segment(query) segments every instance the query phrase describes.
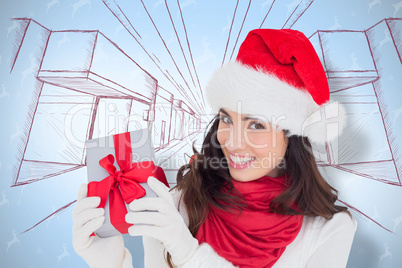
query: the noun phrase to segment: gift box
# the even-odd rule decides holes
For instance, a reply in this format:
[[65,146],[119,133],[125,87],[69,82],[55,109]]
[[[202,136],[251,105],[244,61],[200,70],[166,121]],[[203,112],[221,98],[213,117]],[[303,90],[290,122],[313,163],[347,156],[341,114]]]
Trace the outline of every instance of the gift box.
[[102,199],[99,207],[105,208],[105,223],[94,233],[100,237],[108,237],[128,233],[128,229],[131,225],[124,220],[128,210],[128,204],[134,200],[143,197],[155,197],[156,195],[149,187],[146,182],[151,175],[166,184],[169,188],[163,169],[154,164],[154,151],[151,139],[151,132],[147,129],[142,129],[136,131],[123,133],[101,138],[88,140],[86,142],[87,171],[89,184],[88,185],[88,196],[98,196]]

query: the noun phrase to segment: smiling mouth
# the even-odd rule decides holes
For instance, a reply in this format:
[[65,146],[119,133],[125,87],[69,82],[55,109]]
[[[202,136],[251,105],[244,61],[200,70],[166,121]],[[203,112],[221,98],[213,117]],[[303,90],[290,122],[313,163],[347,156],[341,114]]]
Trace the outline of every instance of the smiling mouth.
[[234,155],[236,154],[229,153],[229,157],[228,158],[230,166],[235,169],[244,169],[250,166],[252,162],[256,160],[256,157],[245,156],[241,157],[238,155]]
[[229,157],[232,162],[237,165],[243,165],[248,163],[256,159],[256,157],[243,157],[235,156],[231,154],[230,153]]

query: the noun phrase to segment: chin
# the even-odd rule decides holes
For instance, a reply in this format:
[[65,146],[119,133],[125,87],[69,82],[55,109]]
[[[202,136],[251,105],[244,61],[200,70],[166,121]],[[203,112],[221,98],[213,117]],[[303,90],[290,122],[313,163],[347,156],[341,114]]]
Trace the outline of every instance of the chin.
[[263,171],[259,169],[257,173],[254,172],[257,170],[247,169],[239,170],[229,167],[229,172],[232,178],[237,181],[246,182],[256,180],[264,176],[276,177],[279,175],[277,170],[273,169],[268,169]]
[[249,182],[253,180],[240,178],[233,177],[234,180],[240,182]]
[[260,178],[264,175],[259,176],[257,175],[252,175],[251,176],[250,171],[245,170],[239,171],[233,170],[229,170],[232,178],[237,181],[246,182],[255,180]]

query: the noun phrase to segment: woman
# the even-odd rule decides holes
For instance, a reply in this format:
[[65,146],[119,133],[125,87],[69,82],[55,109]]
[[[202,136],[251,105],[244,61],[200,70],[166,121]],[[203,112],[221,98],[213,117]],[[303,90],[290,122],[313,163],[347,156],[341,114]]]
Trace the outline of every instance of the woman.
[[[292,30],[259,29],[250,32],[241,46],[236,61],[225,65],[214,73],[206,89],[208,103],[218,112],[206,136],[200,154],[193,148],[195,154],[190,164],[181,167],[177,176],[177,187],[170,192],[162,183],[151,177],[147,182],[159,197],[136,200],[129,204],[130,211],[126,216],[126,222],[134,224],[129,230],[130,235],[143,237],[146,267],[345,267],[357,225],[345,207],[334,205],[338,194],[322,177],[317,167],[310,142],[320,144],[337,138],[344,126],[344,111],[337,102],[329,103],[329,89],[324,70],[310,42],[302,33]],[[104,239],[89,235],[103,224],[104,210],[97,208],[100,200],[95,197],[86,198],[86,184],[79,189],[78,201],[74,213],[73,244],[76,251],[92,267],[132,267],[130,253],[124,247],[121,236]]]

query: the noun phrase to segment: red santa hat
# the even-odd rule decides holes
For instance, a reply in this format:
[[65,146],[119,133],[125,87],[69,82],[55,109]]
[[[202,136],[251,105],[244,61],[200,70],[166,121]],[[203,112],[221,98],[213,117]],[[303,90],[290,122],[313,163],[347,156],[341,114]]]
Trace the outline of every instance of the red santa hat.
[[206,88],[206,96],[209,103],[216,113],[221,107],[242,114],[259,115],[280,129],[287,129],[289,132],[288,136],[296,135],[308,137],[310,141],[320,144],[333,140],[340,135],[345,125],[345,110],[338,102],[329,102],[329,88],[325,72],[319,59],[312,45],[303,33],[289,29],[278,30],[270,29],[258,29],[250,32],[240,47],[236,61],[225,64],[213,74]]

